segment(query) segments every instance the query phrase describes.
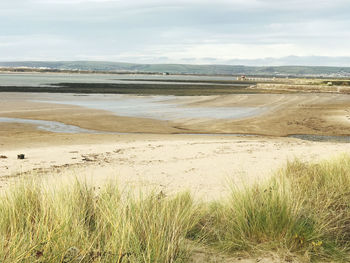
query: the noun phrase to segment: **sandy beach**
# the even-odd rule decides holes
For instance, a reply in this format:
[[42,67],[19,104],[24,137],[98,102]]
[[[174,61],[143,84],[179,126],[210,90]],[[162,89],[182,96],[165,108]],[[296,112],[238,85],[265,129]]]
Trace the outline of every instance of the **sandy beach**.
[[134,0],[2,0],[0,4],[1,16],[0,55],[0,263],[28,262],[57,263],[303,263],[350,262],[350,50],[346,43],[350,42],[350,0],[323,1],[221,0],[216,1]]
[[[0,159],[0,172],[3,186],[11,177],[22,176],[24,172],[32,176],[51,175],[55,178],[67,177],[71,180],[75,177],[84,178],[96,184],[102,184],[108,180],[117,180],[123,186],[129,186],[133,188],[151,188],[168,193],[190,190],[195,196],[207,199],[214,199],[219,198],[227,192],[228,181],[240,185],[248,184],[266,179],[289,160],[296,158],[305,161],[313,161],[330,158],[343,153],[350,153],[349,144],[321,142],[309,142],[296,139],[286,139],[263,137],[255,137],[251,138],[239,137],[230,138],[222,136],[142,135],[134,136],[120,136],[113,138],[89,138],[93,143],[28,147],[9,150],[2,150],[0,154],[9,157],[5,159]],[[22,153],[26,154],[26,160],[17,160],[17,154]]]
[[[44,188],[67,187],[78,181],[86,181],[96,192],[109,181],[116,182],[123,195],[155,192],[157,196],[172,197],[179,193],[189,192],[198,204],[210,204],[214,201],[224,202],[231,195],[230,187],[242,188],[257,183],[263,188],[266,181],[285,167],[287,162],[297,159],[306,162],[325,160],[344,154],[350,155],[350,95],[333,93],[253,94],[240,94],[205,96],[145,96],[104,94],[8,93],[0,95],[0,193],[6,191],[10,185],[16,185],[23,179],[38,179]],[[241,257],[218,254],[196,246],[190,262],[219,262],[283,262],[280,256],[270,250],[260,257],[245,255]],[[17,159],[18,154],[24,154],[24,159]]]
[[[74,177],[86,178],[99,185],[108,180],[118,180],[121,185],[136,188],[153,188],[168,193],[189,190],[196,196],[206,199],[217,199],[227,192],[228,181],[240,185],[248,184],[268,178],[288,161],[297,158],[304,160],[318,160],[350,152],[349,144],[330,142],[313,142],[290,138],[276,137],[291,134],[350,135],[350,101],[347,95],[304,94],[292,95],[243,95],[176,98],[182,103],[192,107],[235,106],[250,106],[269,107],[269,110],[255,117],[235,120],[186,120],[167,121],[117,116],[107,111],[86,108],[75,106],[36,102],[32,100],[39,97],[35,94],[4,93],[1,97],[0,112],[1,117],[8,117],[56,121],[98,131],[131,132],[130,134],[82,134],[54,133],[38,129],[34,125],[19,123],[0,123],[0,155],[8,157],[0,159],[1,186],[5,186],[13,178],[18,178],[25,175],[37,176],[42,175],[66,177],[70,180]],[[185,134],[175,134],[175,133],[218,133],[261,134],[261,136],[237,136]],[[19,153],[25,154],[26,160],[16,160]]]

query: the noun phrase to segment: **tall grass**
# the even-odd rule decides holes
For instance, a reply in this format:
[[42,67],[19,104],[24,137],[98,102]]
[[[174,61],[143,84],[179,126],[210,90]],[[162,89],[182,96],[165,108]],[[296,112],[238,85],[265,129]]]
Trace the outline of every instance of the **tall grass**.
[[0,198],[0,262],[165,262],[185,262],[189,255],[189,248],[185,240],[185,235],[195,222],[195,209],[190,195],[185,193],[169,198],[152,193],[146,196],[121,195],[117,187],[110,184],[97,192],[86,184],[76,182],[70,187],[59,187],[55,190],[42,188],[44,186],[30,182],[26,182],[12,189]]
[[225,201],[213,204],[206,209],[198,227],[201,234],[200,237],[205,242],[227,252],[247,252],[254,253],[264,251],[276,251],[280,250],[303,254],[308,250],[307,243],[310,241],[317,241],[319,236],[314,218],[306,213],[301,206],[297,196],[293,196],[287,182],[274,179],[267,183],[245,188],[244,190],[232,189],[231,196]]
[[189,193],[182,193],[172,197],[154,193],[134,195],[130,193],[121,193],[115,184],[109,183],[100,190],[78,181],[69,186],[46,187],[39,182],[25,181],[16,185],[0,195],[0,262],[177,262],[190,262],[191,248],[197,241],[200,247],[206,246],[221,253],[234,254],[262,254],[270,252],[289,256],[288,260],[294,257],[306,262],[313,261],[350,262],[350,156],[343,156],[338,159],[316,163],[305,163],[297,160],[289,163],[268,181],[242,188],[232,187],[230,194],[225,200],[207,203],[194,203]]
[[342,156],[340,158],[315,164],[305,163],[297,160],[289,163],[279,173],[266,183],[260,183],[242,190],[233,188],[228,199],[205,208],[199,224],[196,227],[196,237],[202,240],[207,244],[228,252],[239,252],[258,253],[272,251],[282,254],[294,255],[305,261],[323,260],[350,262],[350,156]]

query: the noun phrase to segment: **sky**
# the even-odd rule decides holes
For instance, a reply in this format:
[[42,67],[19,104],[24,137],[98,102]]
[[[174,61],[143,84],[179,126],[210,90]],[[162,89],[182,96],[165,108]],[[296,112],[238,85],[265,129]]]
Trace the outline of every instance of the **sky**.
[[309,56],[350,57],[350,0],[0,0],[0,61],[42,60],[97,60],[142,63],[180,63],[203,64],[231,64],[238,60],[250,60],[268,58],[278,58],[290,56]]

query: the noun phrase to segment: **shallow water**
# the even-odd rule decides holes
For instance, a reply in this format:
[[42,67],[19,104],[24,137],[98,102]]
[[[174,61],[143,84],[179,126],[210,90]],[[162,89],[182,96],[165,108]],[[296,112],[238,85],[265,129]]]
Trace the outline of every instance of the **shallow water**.
[[113,95],[108,96],[94,95],[90,95],[78,100],[72,100],[68,98],[64,100],[35,100],[38,102],[73,105],[95,109],[109,111],[119,116],[146,118],[161,120],[192,119],[235,119],[251,117],[261,114],[267,109],[259,107],[187,107],[184,105],[180,105],[174,102],[175,96],[133,96]]
[[[124,75],[110,74],[85,74],[51,73],[14,73],[8,74],[4,73],[0,73],[0,86],[44,86],[61,83],[134,83],[161,84],[161,82],[142,81],[142,79],[172,80],[179,80],[179,82],[165,82],[169,85],[174,84],[178,84],[185,80],[199,80],[203,81],[208,80],[235,80],[234,77],[206,76],[195,76],[171,75],[167,76],[157,75],[138,75],[128,74]],[[191,83],[191,85],[201,85],[201,83]],[[129,79],[132,81],[127,81]]]
[[[233,119],[251,117],[260,114],[264,109],[260,108],[248,107],[188,107],[179,105],[175,103],[170,103],[170,99],[176,99],[175,96],[112,96],[114,95],[103,96],[96,94],[88,95],[84,100],[78,99],[72,95],[68,96],[61,100],[57,100],[56,95],[48,96],[48,100],[37,100],[43,102],[75,105],[95,109],[110,111],[119,116],[149,118],[161,120],[194,119],[202,118],[207,119]],[[42,74],[27,74],[20,73],[16,74],[0,74],[0,86],[45,86],[64,82],[77,83],[126,83],[125,80],[131,79],[135,85],[135,80],[149,79],[168,80],[179,80],[179,84],[183,80],[194,80],[198,81],[213,80],[234,80],[233,77],[190,76],[180,76],[172,75],[168,76],[146,75],[124,75],[102,74],[52,74],[48,73]],[[191,85],[200,85],[200,83],[191,83]],[[176,84],[176,82],[170,82],[166,84]],[[162,82],[155,82],[156,85]],[[152,82],[144,82],[149,84]]]
[[5,123],[16,123],[27,124],[36,126],[37,129],[56,133],[92,133],[97,134],[102,132],[100,132],[81,128],[77,126],[64,124],[64,123],[54,121],[50,121],[36,120],[30,119],[12,118],[0,117],[0,122]]

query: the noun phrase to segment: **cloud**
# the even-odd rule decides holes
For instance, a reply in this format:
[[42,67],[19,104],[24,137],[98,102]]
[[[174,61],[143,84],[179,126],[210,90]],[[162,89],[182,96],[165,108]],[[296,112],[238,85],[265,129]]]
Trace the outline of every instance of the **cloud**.
[[285,0],[282,5],[280,0],[137,0],[130,1],[119,0],[2,0],[0,4],[0,13],[2,20],[0,31],[0,54],[2,60],[38,58],[57,59],[78,59],[121,60],[133,62],[182,62],[194,63],[209,62],[215,63],[239,58],[243,59],[297,55],[302,56],[320,55],[333,56],[344,56],[349,55],[347,44],[350,40],[350,19],[348,15],[350,11],[348,0],[320,0],[316,2],[309,0]]

